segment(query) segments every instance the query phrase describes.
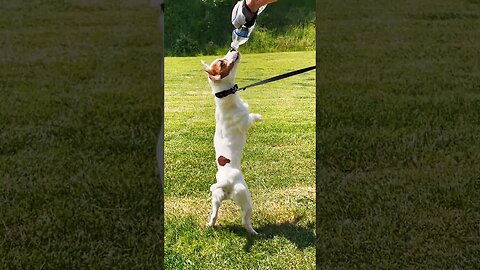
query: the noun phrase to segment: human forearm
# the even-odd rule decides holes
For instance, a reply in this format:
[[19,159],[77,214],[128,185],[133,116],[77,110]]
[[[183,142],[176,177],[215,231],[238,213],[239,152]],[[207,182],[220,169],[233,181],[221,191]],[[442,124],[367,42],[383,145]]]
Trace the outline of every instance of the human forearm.
[[278,1],[276,0],[246,0],[246,4],[250,10],[254,13],[262,6],[271,3]]

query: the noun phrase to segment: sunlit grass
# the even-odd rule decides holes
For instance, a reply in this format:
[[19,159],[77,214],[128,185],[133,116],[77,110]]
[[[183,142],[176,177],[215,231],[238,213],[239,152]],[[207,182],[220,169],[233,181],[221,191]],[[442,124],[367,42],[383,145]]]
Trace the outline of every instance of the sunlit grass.
[[480,91],[478,16],[480,10],[479,1],[426,1],[361,1],[329,1],[318,7],[317,102],[318,213],[318,240],[317,263],[325,269],[474,269],[479,267],[480,241],[479,227],[480,215],[480,121]]
[[[215,123],[214,113],[215,107],[214,98],[200,63],[201,58],[209,63],[215,56],[183,58],[166,58],[165,119],[165,248],[166,252],[165,265],[167,269],[193,268],[198,269],[220,268],[227,269],[275,269],[287,267],[291,269],[314,269],[315,185],[315,89],[314,72],[304,74],[247,90],[238,94],[249,104],[251,112],[262,114],[264,121],[256,124],[249,130],[242,160],[242,169],[252,194],[253,210],[252,224],[262,236],[249,239],[241,226],[239,209],[234,203],[226,202],[221,206],[217,229],[204,228],[211,208],[209,186],[215,182],[216,167],[214,157],[213,138]],[[241,86],[285,72],[312,65],[315,57],[314,52],[297,52],[292,53],[243,54],[237,76],[237,83]]]

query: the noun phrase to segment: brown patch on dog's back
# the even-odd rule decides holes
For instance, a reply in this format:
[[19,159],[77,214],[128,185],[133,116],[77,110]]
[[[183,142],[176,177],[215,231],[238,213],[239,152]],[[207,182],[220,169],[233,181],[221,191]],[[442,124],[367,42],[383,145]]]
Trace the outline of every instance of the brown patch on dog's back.
[[224,166],[228,163],[230,163],[230,159],[227,158],[223,156],[219,156],[218,160],[217,160],[219,165],[222,166]]

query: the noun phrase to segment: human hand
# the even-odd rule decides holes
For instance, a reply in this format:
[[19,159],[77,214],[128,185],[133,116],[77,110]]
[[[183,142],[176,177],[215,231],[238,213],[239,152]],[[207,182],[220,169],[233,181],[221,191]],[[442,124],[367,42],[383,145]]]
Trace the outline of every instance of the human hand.
[[246,4],[251,11],[255,13],[260,7],[277,1],[278,0],[246,0]]

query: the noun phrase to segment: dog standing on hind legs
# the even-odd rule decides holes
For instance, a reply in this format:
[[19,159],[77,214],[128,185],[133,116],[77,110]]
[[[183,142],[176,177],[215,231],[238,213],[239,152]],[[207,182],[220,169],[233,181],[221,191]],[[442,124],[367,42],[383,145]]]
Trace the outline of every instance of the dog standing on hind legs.
[[205,70],[208,74],[208,80],[214,94],[215,94],[216,112],[215,111],[216,125],[214,139],[215,153],[218,170],[216,177],[217,183],[211,185],[210,190],[212,193],[212,213],[209,221],[206,226],[214,226],[218,216],[218,211],[222,201],[228,199],[232,199],[236,204],[240,206],[242,214],[242,226],[251,234],[257,234],[251,224],[252,205],[249,191],[240,168],[242,151],[246,141],[246,134],[249,127],[256,121],[262,120],[261,115],[249,113],[248,105],[241,100],[239,96],[235,93],[236,86],[235,81],[235,74],[240,61],[240,53],[232,49],[224,58],[214,60],[209,66],[202,61]]

